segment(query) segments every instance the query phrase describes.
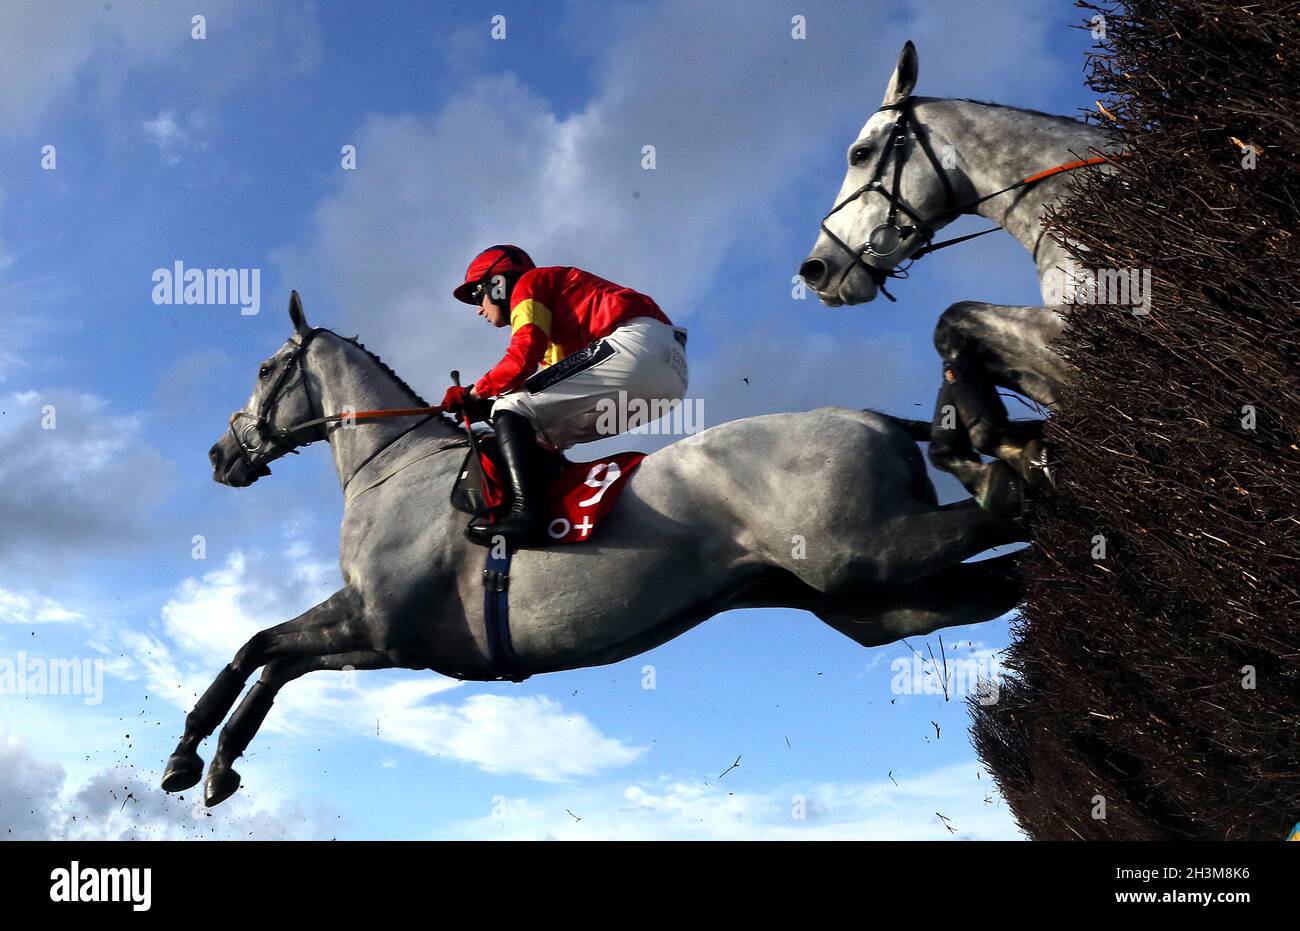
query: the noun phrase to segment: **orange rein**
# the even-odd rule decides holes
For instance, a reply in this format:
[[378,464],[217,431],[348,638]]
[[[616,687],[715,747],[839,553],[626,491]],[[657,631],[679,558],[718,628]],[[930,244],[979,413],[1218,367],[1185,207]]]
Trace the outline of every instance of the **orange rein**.
[[439,414],[444,412],[444,408],[440,406],[431,407],[388,409],[365,411],[359,411],[349,414],[334,414],[323,419],[328,422],[333,422],[350,418],[357,420],[374,420],[399,417]]
[[1115,155],[1090,158],[1063,164],[1042,171],[1023,179],[1021,183],[1026,186],[1056,174],[1074,170],[1084,167],[1105,163],[1114,158],[1125,157],[1127,153],[1118,153]]

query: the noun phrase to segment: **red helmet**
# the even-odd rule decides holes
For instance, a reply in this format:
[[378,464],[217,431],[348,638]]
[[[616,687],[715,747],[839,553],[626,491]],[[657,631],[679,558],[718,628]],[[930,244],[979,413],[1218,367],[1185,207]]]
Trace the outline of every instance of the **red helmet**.
[[496,275],[520,274],[537,266],[525,251],[514,245],[495,245],[480,253],[473,259],[467,270],[464,282],[453,291],[453,295],[457,300],[470,304],[476,303],[471,296],[474,286]]

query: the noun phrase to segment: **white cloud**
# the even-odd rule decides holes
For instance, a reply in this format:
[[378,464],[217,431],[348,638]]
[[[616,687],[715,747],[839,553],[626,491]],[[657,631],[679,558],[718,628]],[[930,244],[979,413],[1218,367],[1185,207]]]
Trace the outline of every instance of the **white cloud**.
[[143,122],[142,126],[146,139],[154,145],[168,164],[175,165],[208,148],[208,141],[213,132],[213,119],[202,111],[195,110],[180,119],[171,109],[164,109],[154,118]]
[[[205,839],[319,839],[327,837],[338,814],[279,800],[259,804],[239,794],[218,809],[206,810],[197,791],[172,796],[149,784],[133,766],[117,765],[96,772],[78,786],[68,786],[64,767],[34,755],[20,738],[0,727],[0,839],[155,840]],[[270,795],[263,789],[258,795],[264,800]]]
[[169,110],[163,110],[155,119],[144,122],[143,127],[147,136],[162,148],[175,141],[182,140],[186,137],[185,131],[180,128],[176,121],[174,113]]
[[81,619],[84,615],[66,608],[54,599],[31,592],[21,592],[0,588],[0,623],[27,624],[71,621]]
[[370,717],[382,720],[381,739],[437,757],[449,757],[496,774],[517,774],[547,782],[567,781],[629,764],[645,753],[645,748],[628,746],[619,740],[601,734],[583,715],[565,711],[558,701],[542,695],[516,697],[491,694],[471,695],[458,705],[422,705],[393,701],[392,694],[367,694],[366,705],[371,707]]
[[167,161],[173,164],[180,161],[180,152],[190,144],[190,134],[178,124],[173,111],[163,110],[156,118],[144,122],[143,127],[147,138],[157,146]]
[[542,797],[495,798],[490,815],[457,825],[449,833],[451,837],[475,839],[652,840],[865,840],[1019,839],[1021,835],[987,775],[973,761],[913,776],[858,783],[796,783],[760,788],[745,788],[739,769],[736,778],[707,781],[666,777],[647,782],[609,784],[553,793]]
[[289,619],[332,594],[333,586],[316,582],[314,569],[307,564],[285,560],[276,564],[275,570],[283,570],[285,577],[277,583],[266,576],[274,576],[274,570],[267,573],[263,555],[257,553],[252,559],[262,564],[257,574],[249,567],[249,558],[241,552],[234,552],[223,567],[211,571],[198,578],[184,579],[175,596],[161,608],[163,627],[174,647],[192,659],[204,662],[228,661],[245,642],[260,630]]

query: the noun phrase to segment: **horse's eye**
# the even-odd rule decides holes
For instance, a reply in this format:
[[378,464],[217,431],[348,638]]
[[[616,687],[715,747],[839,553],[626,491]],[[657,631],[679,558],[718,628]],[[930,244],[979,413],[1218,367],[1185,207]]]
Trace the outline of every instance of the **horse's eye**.
[[860,165],[866,161],[870,153],[870,146],[859,146],[852,150],[850,157],[850,164],[854,166]]
[[263,365],[259,370],[259,374],[258,375],[259,379],[265,380],[269,376],[270,372],[270,366]]

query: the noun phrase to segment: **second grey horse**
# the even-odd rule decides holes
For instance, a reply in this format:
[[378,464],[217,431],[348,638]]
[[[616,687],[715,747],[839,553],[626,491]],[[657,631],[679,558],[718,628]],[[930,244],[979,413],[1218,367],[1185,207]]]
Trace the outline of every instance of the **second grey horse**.
[[[970,563],[963,560],[1020,536],[1016,527],[968,501],[940,507],[918,448],[904,428],[885,416],[854,410],[827,408],[729,422],[674,443],[644,458],[615,509],[588,543],[518,551],[510,571],[511,635],[520,670],[526,675],[618,662],[670,640],[717,613],[734,608],[777,605],[807,610],[865,647],[949,626],[990,620],[1014,608],[1020,589],[1014,553]],[[204,785],[206,804],[217,805],[239,787],[234,761],[244,752],[285,683],[314,670],[402,668],[429,669],[470,679],[497,678],[484,620],[484,550],[463,538],[464,520],[448,501],[465,450],[456,423],[438,415],[417,425],[390,420],[367,425],[314,423],[331,411],[423,407],[417,394],[360,343],[308,325],[296,292],[289,305],[295,334],[260,366],[254,393],[210,453],[216,481],[237,487],[253,484],[274,460],[304,442],[328,440],[346,500],[339,545],[343,587],[320,605],[250,638],[197,701],[162,780],[167,791],[194,786],[204,770],[196,749],[228,716]],[[235,708],[251,674],[262,674]]]
[[[1021,477],[1040,482],[1047,477],[1045,451],[1037,438],[1039,422],[1009,422],[997,388],[1011,388],[1050,409],[1071,377],[1070,368],[1051,344],[1062,334],[1078,282],[1067,250],[1045,232],[1043,217],[1068,194],[1068,173],[1078,162],[1097,159],[1108,141],[1104,129],[1064,117],[970,100],[915,97],[919,59],[910,41],[903,48],[879,110],[869,118],[848,148],[848,167],[835,204],[799,273],[824,303],[833,306],[870,302],[902,262],[923,254],[932,234],[963,214],[977,214],[996,222],[1030,252],[1037,266],[1044,305],[1003,305],[972,301],[954,303],[940,315],[933,337],[944,367],[931,436],[930,457],[935,466],[956,475],[983,504],[1016,512],[1023,504]],[[1040,172],[1047,176],[1030,184],[1025,181]],[[997,458],[984,464],[981,453]]]

